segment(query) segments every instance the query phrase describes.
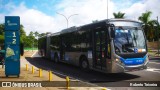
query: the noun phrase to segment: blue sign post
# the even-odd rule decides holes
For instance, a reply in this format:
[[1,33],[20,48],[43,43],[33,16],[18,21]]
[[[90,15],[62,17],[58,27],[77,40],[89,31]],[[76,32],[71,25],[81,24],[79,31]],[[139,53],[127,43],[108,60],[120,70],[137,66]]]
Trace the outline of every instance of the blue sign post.
[[19,78],[20,70],[20,17],[18,16],[5,16],[5,73],[7,78],[10,75],[17,75]]

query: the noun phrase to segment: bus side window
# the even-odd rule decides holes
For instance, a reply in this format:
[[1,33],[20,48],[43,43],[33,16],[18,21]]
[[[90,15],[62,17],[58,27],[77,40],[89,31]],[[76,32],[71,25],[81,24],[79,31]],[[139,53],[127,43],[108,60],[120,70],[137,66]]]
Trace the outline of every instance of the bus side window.
[[107,57],[108,58],[110,59],[111,57],[111,51],[110,40],[108,32],[106,34],[106,51],[107,55],[106,53]]
[[110,58],[111,56],[111,48],[110,44],[106,45],[108,46],[107,49],[107,57]]

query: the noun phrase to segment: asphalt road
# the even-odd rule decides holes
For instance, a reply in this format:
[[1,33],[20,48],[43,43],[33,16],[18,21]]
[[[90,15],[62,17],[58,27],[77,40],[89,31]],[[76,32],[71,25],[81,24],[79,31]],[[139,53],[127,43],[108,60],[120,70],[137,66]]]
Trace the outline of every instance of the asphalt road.
[[160,90],[160,87],[128,87],[124,86],[127,84],[127,86],[130,82],[135,81],[138,83],[140,83],[137,81],[147,81],[149,84],[150,82],[148,81],[160,81],[160,58],[152,58],[151,57],[150,62],[148,66],[148,69],[140,71],[129,72],[125,73],[111,74],[107,74],[99,72],[93,71],[92,70],[87,72],[83,71],[78,67],[62,63],[57,63],[59,64],[52,62],[54,61],[47,60],[43,58],[39,57],[40,56],[36,53],[33,57],[34,58],[26,57],[26,58],[28,62],[39,68],[41,68],[47,70],[51,70],[56,74],[61,77],[65,77],[63,75],[69,76],[74,78],[93,85],[98,86],[106,87],[112,90]]

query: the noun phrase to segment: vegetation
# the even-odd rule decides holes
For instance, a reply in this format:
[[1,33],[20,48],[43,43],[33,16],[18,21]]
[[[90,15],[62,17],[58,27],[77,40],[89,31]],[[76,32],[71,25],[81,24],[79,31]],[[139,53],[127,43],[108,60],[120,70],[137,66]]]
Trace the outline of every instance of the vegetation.
[[138,19],[143,22],[144,25],[143,26],[144,31],[146,36],[149,41],[158,40],[158,36],[157,38],[160,29],[159,28],[159,24],[157,20],[152,20],[150,19],[152,12],[150,11],[145,11],[147,12],[143,13],[142,14]]
[[154,22],[155,28],[154,27],[155,31],[155,35],[154,33],[155,37],[155,41],[156,40],[160,39],[160,26],[159,22],[155,20]]
[[[139,20],[143,23],[143,27],[145,34],[147,38],[147,40],[152,41],[157,41],[160,37],[160,26],[158,21],[156,20],[152,20],[150,19],[152,14],[152,12],[150,11],[146,11],[144,14],[143,12],[141,16],[139,16],[138,20]],[[125,18],[125,15],[124,17],[125,13],[119,12],[117,13],[113,13],[114,18]]]
[[125,13],[119,12],[117,13],[113,13],[114,18],[124,18]]
[[[39,37],[39,33],[36,31],[37,32],[33,32],[31,31],[27,37],[26,33],[24,29],[24,26],[22,25],[20,25],[20,43],[23,43],[24,47],[30,48],[35,47],[39,46],[38,45],[38,39],[34,37]],[[0,45],[4,45],[4,24],[0,24]]]
[[147,39],[151,40],[152,38],[153,40],[153,36],[154,30],[153,32],[154,26],[154,20],[150,20],[150,19],[152,12],[148,11],[144,13],[142,13],[142,14],[138,19],[143,22],[144,25],[143,26],[145,34],[147,37]]
[[23,39],[24,43],[24,47],[27,48],[33,48],[38,47],[38,38],[36,37],[39,37],[39,33],[36,31],[37,32],[33,32],[31,31],[28,36],[27,35],[24,41]]

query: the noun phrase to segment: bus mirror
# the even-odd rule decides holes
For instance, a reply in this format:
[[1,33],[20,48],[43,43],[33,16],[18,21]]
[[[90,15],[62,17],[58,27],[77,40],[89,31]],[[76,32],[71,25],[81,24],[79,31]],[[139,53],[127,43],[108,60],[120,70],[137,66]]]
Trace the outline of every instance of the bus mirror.
[[115,30],[113,29],[111,29],[111,38],[115,38]]
[[114,38],[115,36],[115,29],[113,24],[111,24],[110,28],[111,32],[110,36],[111,34],[111,38]]

